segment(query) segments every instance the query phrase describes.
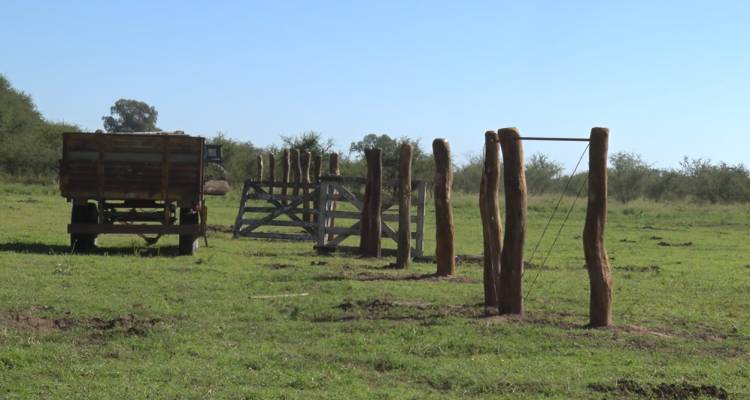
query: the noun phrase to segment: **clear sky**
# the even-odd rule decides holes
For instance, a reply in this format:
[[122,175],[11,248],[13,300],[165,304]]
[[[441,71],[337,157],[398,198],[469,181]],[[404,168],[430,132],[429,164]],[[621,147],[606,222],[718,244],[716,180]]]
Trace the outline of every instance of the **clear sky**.
[[[607,126],[611,129],[610,151],[634,151],[656,166],[675,167],[684,155],[750,165],[750,2],[698,1],[361,1],[303,2],[143,1],[0,1],[0,71],[17,87],[32,95],[40,111],[51,120],[64,120],[94,131],[101,127],[101,118],[119,97],[143,100],[158,108],[160,128],[210,136],[218,132],[262,146],[281,142],[279,136],[314,130],[333,138],[341,151],[369,132],[418,138],[427,150],[435,137],[449,138],[457,162],[481,152],[484,130],[515,126],[525,135],[587,136],[591,126]],[[526,153],[544,152],[571,167],[582,150],[581,144],[526,142]]]

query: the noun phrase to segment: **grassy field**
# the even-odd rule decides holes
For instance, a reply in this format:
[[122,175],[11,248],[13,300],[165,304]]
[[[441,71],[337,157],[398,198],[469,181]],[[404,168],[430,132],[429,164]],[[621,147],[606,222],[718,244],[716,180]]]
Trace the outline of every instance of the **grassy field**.
[[[210,198],[210,244],[192,257],[175,257],[177,238],[167,238],[151,249],[134,236],[102,236],[97,255],[72,255],[67,251],[69,206],[51,187],[0,184],[0,199],[5,206],[0,227],[0,398],[94,398],[226,398],[230,399],[309,398],[549,398],[750,398],[750,207],[636,203],[610,206],[607,244],[615,273],[615,329],[587,330],[588,284],[580,241],[585,203],[580,200],[544,268],[540,264],[562,218],[557,218],[525,275],[527,316],[522,320],[484,316],[480,264],[460,263],[455,279],[435,279],[432,264],[414,264],[407,272],[384,268],[392,259],[366,260],[343,256],[316,256],[311,245],[232,238],[227,231],[236,213],[237,197]],[[459,254],[481,254],[482,243],[476,196],[458,196],[455,200],[457,247]],[[527,258],[530,254],[555,203],[550,197],[530,200]],[[428,214],[426,249],[434,252],[432,214]]]

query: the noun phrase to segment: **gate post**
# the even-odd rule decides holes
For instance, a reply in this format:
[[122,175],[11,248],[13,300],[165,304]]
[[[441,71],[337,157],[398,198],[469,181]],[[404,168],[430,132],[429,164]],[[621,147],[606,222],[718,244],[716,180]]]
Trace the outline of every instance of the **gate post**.
[[453,177],[450,155],[450,148],[447,140],[443,139],[435,139],[433,142],[433,154],[435,162],[435,186],[434,192],[436,220],[436,257],[437,269],[436,274],[440,276],[454,275],[456,266],[455,260],[454,237],[454,226],[451,199],[451,189]]
[[485,159],[480,183],[479,204],[483,228],[484,268],[483,276],[485,307],[497,307],[498,303],[497,287],[499,286],[500,262],[500,257],[502,249],[502,234],[498,195],[499,189],[499,151],[498,136],[496,132],[488,131],[485,135]]
[[604,234],[607,217],[607,191],[608,187],[607,170],[608,136],[609,132],[607,128],[596,127],[591,129],[589,157],[588,196],[586,219],[583,235],[583,241],[586,264],[590,282],[590,327],[604,327],[612,325],[613,282],[606,249],[604,243]]
[[522,141],[517,128],[505,128],[497,131],[502,150],[506,211],[506,225],[504,245],[502,249],[500,265],[500,282],[497,288],[499,292],[499,314],[523,314],[523,295],[522,291],[523,263],[523,254],[526,228],[527,206],[527,194]]
[[[334,176],[340,176],[339,157],[338,153],[330,153],[329,162],[329,175]],[[332,214],[328,219],[327,224],[331,228],[335,227],[335,218]],[[329,207],[331,211],[336,211],[336,202],[335,198],[331,200]],[[335,197],[337,193],[335,189],[330,185],[330,196]],[[333,240],[335,234],[331,232],[328,237],[328,240]]]
[[400,151],[399,186],[399,215],[398,234],[397,253],[396,268],[406,268],[410,262],[411,258],[411,202],[412,190],[411,186],[412,174],[412,158],[413,148],[411,144],[407,143],[402,143]]
[[382,200],[382,149],[366,149],[365,154],[367,165],[367,182],[365,188],[365,192],[361,220],[360,251],[363,257],[381,257],[381,248],[382,220],[381,216]]

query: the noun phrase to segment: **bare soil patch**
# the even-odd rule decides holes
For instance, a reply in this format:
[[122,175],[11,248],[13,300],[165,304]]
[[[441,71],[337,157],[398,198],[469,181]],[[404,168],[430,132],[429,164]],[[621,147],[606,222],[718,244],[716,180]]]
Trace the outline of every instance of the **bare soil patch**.
[[346,280],[369,281],[415,281],[438,282],[465,283],[479,283],[479,281],[470,277],[454,275],[452,276],[439,276],[435,274],[396,274],[377,272],[372,272],[367,271],[356,273],[343,273],[339,274],[322,276],[317,280]]
[[77,318],[68,317],[58,318],[54,318],[34,315],[35,308],[30,311],[0,315],[0,321],[19,330],[28,330],[42,332],[47,332],[64,331],[77,328],[81,328],[95,331],[100,333],[108,331],[121,331],[128,335],[141,336],[146,336],[151,328],[163,320],[157,318],[149,319],[139,318],[131,314],[110,319],[97,317]]
[[661,383],[657,384],[639,383],[635,381],[626,379],[618,379],[615,384],[608,384],[596,383],[588,385],[589,389],[602,393],[607,393],[619,396],[635,396],[652,399],[682,400],[702,398],[721,399],[728,399],[730,394],[723,388],[718,386],[705,384],[697,385],[688,382],[674,383]]

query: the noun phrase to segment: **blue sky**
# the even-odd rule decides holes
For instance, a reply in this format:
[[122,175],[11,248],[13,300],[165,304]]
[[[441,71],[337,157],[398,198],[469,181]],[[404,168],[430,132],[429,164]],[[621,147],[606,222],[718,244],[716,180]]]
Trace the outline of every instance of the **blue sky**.
[[[280,142],[279,136],[314,130],[334,139],[341,151],[369,132],[419,138],[426,149],[435,137],[449,138],[457,162],[481,151],[484,130],[515,126],[528,136],[587,136],[591,126],[607,126],[611,129],[610,151],[633,151],[659,167],[675,167],[684,155],[749,164],[750,94],[750,1],[540,1],[440,2],[436,1],[234,2],[146,1],[108,2],[3,0],[0,9],[0,71],[17,87],[32,95],[40,111],[51,120],[66,120],[92,130],[101,128],[101,118],[117,98],[136,98],[158,108],[160,128],[211,136],[218,132],[263,146]],[[579,144],[526,142],[526,153],[543,152],[571,167],[583,148]]]

